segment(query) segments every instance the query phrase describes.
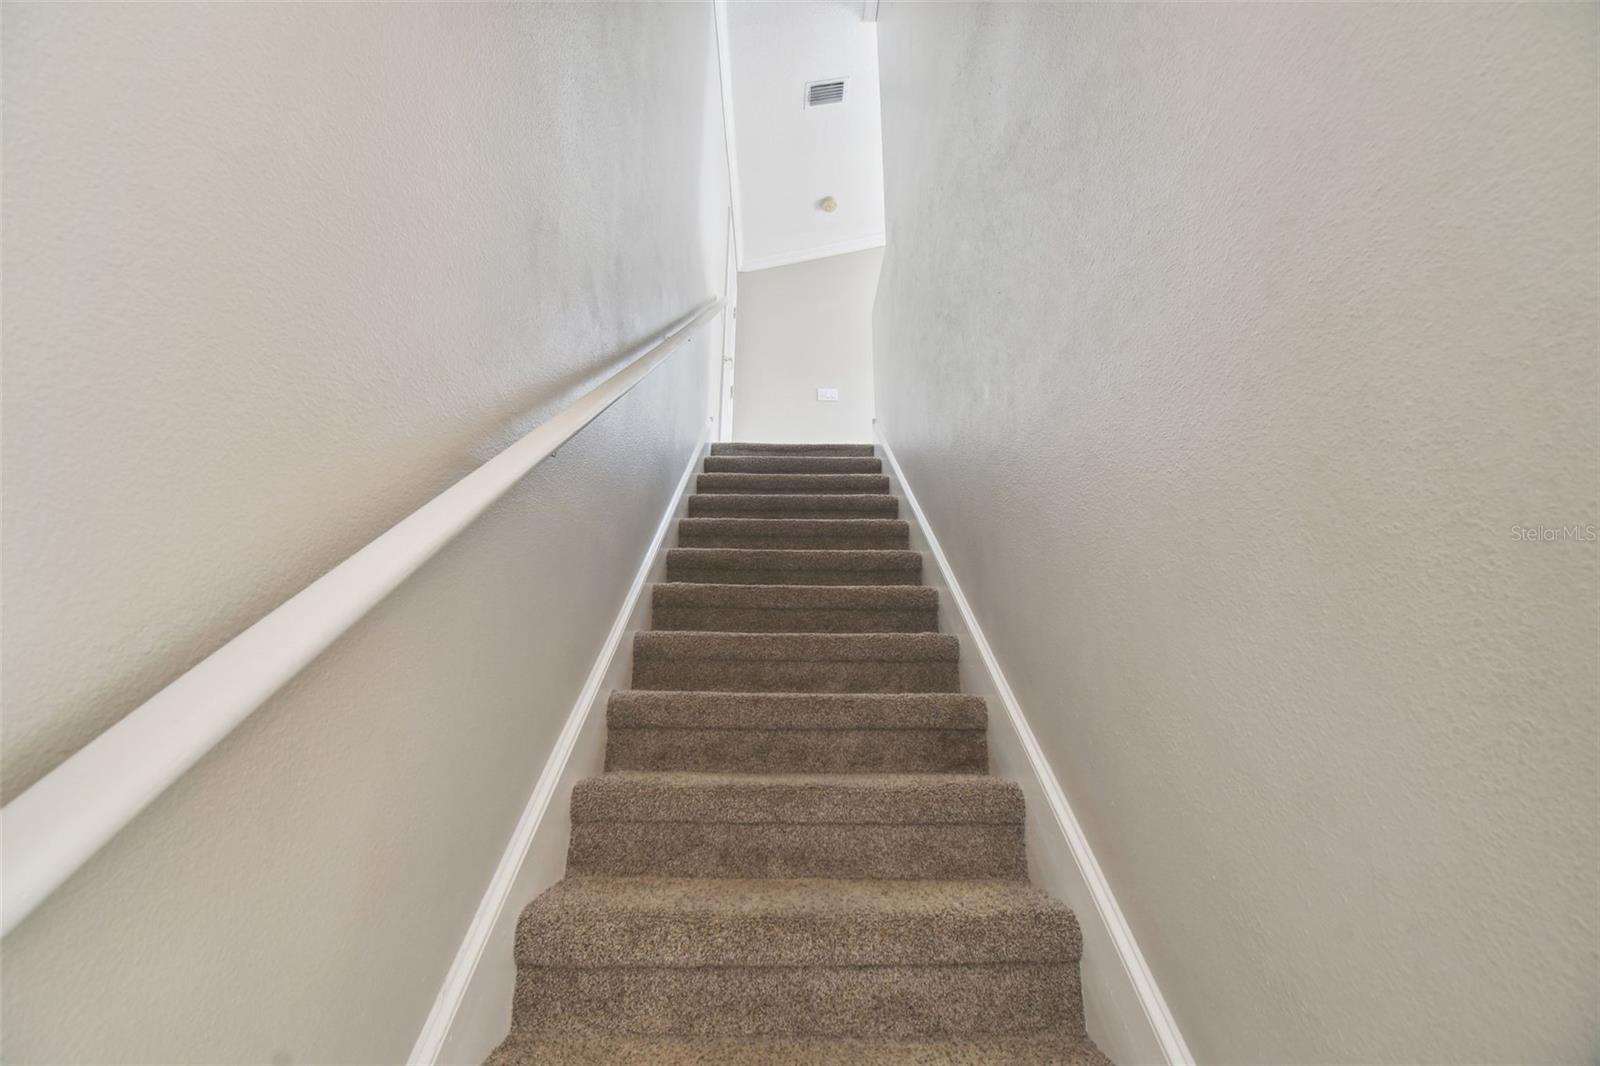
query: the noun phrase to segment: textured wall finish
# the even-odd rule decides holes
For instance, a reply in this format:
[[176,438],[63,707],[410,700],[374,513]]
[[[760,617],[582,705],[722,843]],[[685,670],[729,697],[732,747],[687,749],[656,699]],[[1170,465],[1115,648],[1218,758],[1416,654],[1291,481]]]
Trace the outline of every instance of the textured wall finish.
[[[10,797],[193,663],[593,383],[625,349],[721,289],[728,204],[709,5],[7,5],[4,24],[4,774]],[[4,1061],[402,1062],[695,442],[705,433],[719,325],[695,341],[547,462],[208,757],[5,941]]]
[[[867,250],[744,274],[739,277],[737,368],[734,426],[737,439],[785,443],[870,442],[873,411],[872,364],[872,318],[874,298],[883,253],[881,249]],[[817,401],[817,387],[838,387],[838,401]]]
[[[880,18],[889,248],[875,318],[877,414],[1079,817],[1195,1056],[1214,1062],[1566,1062],[1592,1059],[1600,1045],[1600,852],[1597,848],[1597,502],[1597,7],[1593,5],[895,5]],[[1536,540],[1516,527],[1576,527],[1577,539]]]

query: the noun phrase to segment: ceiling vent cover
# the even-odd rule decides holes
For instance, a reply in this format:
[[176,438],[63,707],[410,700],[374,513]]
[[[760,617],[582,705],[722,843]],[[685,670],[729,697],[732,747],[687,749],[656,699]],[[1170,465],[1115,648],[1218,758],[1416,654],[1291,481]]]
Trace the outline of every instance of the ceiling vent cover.
[[843,102],[846,84],[844,79],[832,79],[808,83],[806,87],[805,107],[807,108]]

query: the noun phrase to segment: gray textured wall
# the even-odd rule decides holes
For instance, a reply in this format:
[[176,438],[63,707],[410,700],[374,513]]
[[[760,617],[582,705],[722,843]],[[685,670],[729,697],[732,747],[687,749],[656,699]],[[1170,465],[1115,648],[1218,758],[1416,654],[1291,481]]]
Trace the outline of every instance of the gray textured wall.
[[880,23],[889,248],[875,318],[877,413],[1108,875],[1194,1053],[1213,1062],[1588,1061],[1600,1035],[1597,965],[1597,544],[1518,539],[1515,526],[1594,527],[1597,517],[1596,5],[978,5],[887,5]]
[[[4,14],[4,772],[9,797],[230,637],[592,384],[626,348],[721,290],[727,195],[709,5],[8,5]],[[3,1058],[8,1062],[402,1062],[708,415],[712,329],[581,434],[225,742],[4,943]]]

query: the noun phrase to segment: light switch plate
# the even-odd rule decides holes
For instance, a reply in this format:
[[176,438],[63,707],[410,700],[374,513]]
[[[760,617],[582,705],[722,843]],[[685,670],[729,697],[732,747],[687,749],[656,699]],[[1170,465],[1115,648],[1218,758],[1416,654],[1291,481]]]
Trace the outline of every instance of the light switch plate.
[[819,387],[817,390],[817,400],[823,402],[835,402],[839,400],[839,392],[838,388],[823,388]]

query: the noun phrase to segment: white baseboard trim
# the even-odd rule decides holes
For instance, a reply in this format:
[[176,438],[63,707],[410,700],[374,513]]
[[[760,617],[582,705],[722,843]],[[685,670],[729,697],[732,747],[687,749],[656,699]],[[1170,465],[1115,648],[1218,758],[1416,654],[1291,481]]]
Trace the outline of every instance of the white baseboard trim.
[[962,642],[961,672],[964,691],[998,702],[1005,714],[990,716],[991,761],[995,772],[1022,785],[1030,811],[1049,811],[1049,817],[1028,818],[1028,845],[1032,878],[1074,908],[1084,935],[1083,982],[1090,1036],[1112,1060],[1125,1066],[1141,1063],[1193,1066],[1194,1060],[1172,1016],[1087,839],[1014,694],[889,444],[875,425],[875,436],[891,477],[891,491],[903,497],[911,513],[912,547],[932,560],[936,574],[924,573],[924,581],[942,592],[941,629],[958,637]]
[[883,246],[887,243],[885,234],[879,233],[825,245],[772,255],[740,263],[740,272],[749,272],[790,265]]
[[708,447],[703,439],[692,453],[595,662],[544,765],[407,1060],[409,1066],[435,1066],[440,1063],[479,1064],[509,1031],[515,974],[513,947],[516,923],[523,906],[563,875],[569,834],[568,802],[574,781],[598,772],[603,762],[604,714],[594,713],[614,689],[627,687],[632,655],[626,635],[647,626],[649,603],[642,593],[652,581],[660,579],[671,531],[685,506],[686,491]]

